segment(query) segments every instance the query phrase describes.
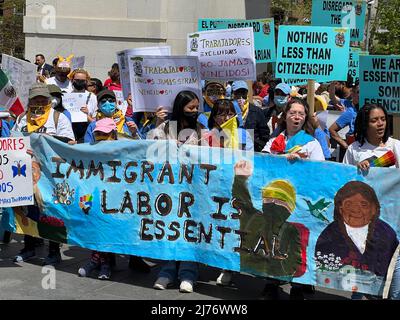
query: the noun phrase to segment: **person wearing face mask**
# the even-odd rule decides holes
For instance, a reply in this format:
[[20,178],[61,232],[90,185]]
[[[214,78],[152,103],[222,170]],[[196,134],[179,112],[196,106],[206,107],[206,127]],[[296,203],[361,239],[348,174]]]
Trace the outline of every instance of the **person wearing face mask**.
[[[51,97],[48,88],[45,84],[39,83],[32,86],[29,91],[29,99],[27,112],[19,116],[16,121],[13,131],[32,133],[45,134],[55,137],[70,144],[75,144],[71,123],[65,115],[57,111],[52,108]],[[23,262],[35,256],[35,238],[31,236],[25,235],[24,240],[24,247],[19,254],[15,255],[14,262]],[[44,264],[49,265],[53,265],[58,264],[61,260],[60,248],[59,243],[50,241],[49,250],[49,254],[45,260]],[[42,210],[40,203],[41,196],[35,193],[35,205],[26,207],[22,210],[28,217],[37,222]],[[37,168],[40,175],[40,169]]]
[[47,85],[49,92],[52,97],[52,108],[57,111],[64,114],[70,121],[71,123],[71,116],[70,112],[66,109],[64,107],[62,103],[62,98],[63,94],[59,87],[55,85]]
[[[171,120],[165,120],[167,113],[166,109],[159,108],[157,115],[158,119],[157,128],[148,134],[147,139],[174,140],[179,144],[185,144],[200,145],[201,141],[200,134],[200,126],[197,121],[199,106],[199,98],[193,91],[180,91],[174,101]],[[155,283],[152,288],[159,290],[164,290],[178,279],[180,280],[180,292],[187,293],[193,292],[193,287],[198,278],[199,266],[197,262],[183,261],[176,261],[170,260],[162,268]],[[174,127],[178,128],[175,132]]]
[[79,143],[83,143],[85,133],[87,129],[89,123],[93,121],[96,115],[97,109],[97,100],[95,95],[87,90],[88,84],[91,80],[89,73],[83,69],[76,69],[71,73],[70,78],[72,79],[72,83],[73,89],[72,93],[80,93],[86,95],[86,101],[85,105],[81,106],[81,111],[87,115],[87,121],[83,122],[75,122],[72,124],[76,139]]
[[137,129],[136,124],[132,121],[126,122],[122,111],[117,108],[116,103],[116,97],[114,92],[109,90],[102,90],[97,96],[98,105],[98,109],[95,120],[90,123],[87,128],[84,138],[84,143],[95,143],[95,138],[93,132],[96,126],[97,121],[105,118],[109,118],[113,119],[117,127],[118,133],[125,134],[131,136],[136,137],[141,139],[140,133]]
[[269,99],[270,105],[265,114],[270,131],[273,132],[276,130],[277,124],[284,109],[290,100],[290,96],[291,90],[290,86],[284,83],[280,83],[275,86],[272,96],[270,93],[271,98],[273,95],[273,100]]
[[257,152],[261,152],[266,143],[269,139],[270,131],[267,125],[267,121],[261,108],[255,106],[249,102],[248,97],[248,87],[246,81],[234,81],[232,85],[233,99],[237,101],[236,110],[238,117],[239,122],[239,126],[247,130],[254,130],[254,150]]
[[65,59],[59,57],[57,64],[58,65],[54,68],[55,76],[50,78],[46,80],[46,84],[52,84],[56,85],[65,93],[69,93],[73,91],[72,83],[71,82],[68,77],[71,71],[71,65],[69,57]]

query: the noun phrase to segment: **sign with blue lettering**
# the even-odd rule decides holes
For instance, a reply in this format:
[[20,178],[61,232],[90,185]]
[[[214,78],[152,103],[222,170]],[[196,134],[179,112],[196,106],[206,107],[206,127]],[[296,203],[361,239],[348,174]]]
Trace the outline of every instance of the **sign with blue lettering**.
[[198,31],[224,29],[243,28],[252,27],[254,32],[254,37],[255,53],[256,63],[264,63],[276,61],[274,18],[268,19],[245,20],[237,19],[198,19]]
[[350,41],[363,41],[364,35],[365,18],[367,9],[366,0],[337,0],[333,1],[323,0],[313,0],[312,7],[312,26],[319,26],[346,27],[350,28]]
[[366,104],[378,104],[385,107],[389,114],[400,114],[400,56],[370,55],[372,56],[360,56],[360,106],[364,106]]
[[319,82],[338,81],[343,81],[347,80],[350,38],[349,28],[316,27],[304,26],[279,26],[279,32],[276,70],[276,77],[288,79],[308,79],[315,80]]
[[[32,165],[31,156],[27,154],[28,147],[30,143],[29,138],[23,137],[16,138],[0,138],[0,207],[12,207],[24,205],[31,205],[34,203],[33,196],[32,171]],[[35,165],[34,170],[38,168]]]

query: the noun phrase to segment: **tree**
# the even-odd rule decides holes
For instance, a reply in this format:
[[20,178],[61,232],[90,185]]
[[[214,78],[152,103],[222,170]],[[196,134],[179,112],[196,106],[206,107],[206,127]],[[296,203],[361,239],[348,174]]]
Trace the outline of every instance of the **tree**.
[[400,0],[379,0],[377,8],[376,17],[372,25],[370,40],[370,54],[400,54],[400,21],[399,17],[400,7]]
[[10,55],[23,59],[24,58],[25,44],[25,39],[23,31],[23,19],[25,4],[25,0],[5,0],[1,5],[3,12],[3,16],[0,21],[1,28],[0,29],[0,53],[4,53]]

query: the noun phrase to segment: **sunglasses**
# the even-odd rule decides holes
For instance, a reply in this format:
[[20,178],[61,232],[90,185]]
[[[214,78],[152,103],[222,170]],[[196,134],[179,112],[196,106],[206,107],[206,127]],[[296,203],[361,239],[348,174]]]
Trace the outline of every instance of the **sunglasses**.
[[112,103],[117,101],[113,98],[111,97],[108,98],[104,98],[100,100],[101,105],[102,104],[108,102]]

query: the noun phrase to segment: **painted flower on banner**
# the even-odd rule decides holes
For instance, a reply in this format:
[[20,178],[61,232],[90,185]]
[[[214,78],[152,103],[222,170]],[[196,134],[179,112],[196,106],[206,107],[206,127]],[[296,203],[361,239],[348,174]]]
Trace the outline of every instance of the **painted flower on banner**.
[[321,255],[321,252],[317,251],[315,259],[317,269],[321,271],[339,271],[339,270],[343,265],[341,262],[341,257],[336,257],[332,252],[328,255]]
[[57,204],[62,204],[71,205],[71,204],[74,199],[75,189],[71,189],[69,185],[65,180],[63,183],[58,183],[54,189],[53,190],[53,196],[55,199],[54,203]]

